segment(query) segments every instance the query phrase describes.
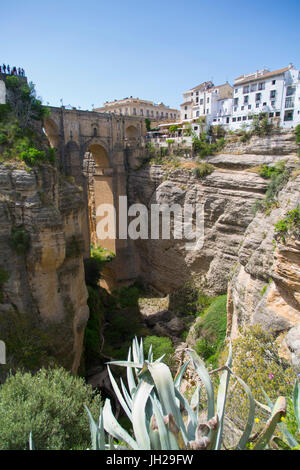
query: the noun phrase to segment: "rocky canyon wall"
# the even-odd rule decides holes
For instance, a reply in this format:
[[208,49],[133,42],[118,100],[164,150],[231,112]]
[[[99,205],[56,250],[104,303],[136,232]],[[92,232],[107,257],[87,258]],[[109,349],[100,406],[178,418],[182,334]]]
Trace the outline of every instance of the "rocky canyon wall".
[[[83,202],[81,189],[66,181],[55,168],[46,165],[37,169],[22,169],[19,164],[0,164],[0,263],[3,280],[1,286],[0,321],[0,337],[7,343],[7,357],[8,365],[15,366],[25,362],[21,356],[27,352],[30,357],[29,368],[39,367],[40,362],[49,363],[50,358],[74,372],[78,370],[81,358],[84,330],[88,318],[87,291],[85,284],[82,251],[83,246],[82,237]],[[33,362],[36,354],[37,362]]]

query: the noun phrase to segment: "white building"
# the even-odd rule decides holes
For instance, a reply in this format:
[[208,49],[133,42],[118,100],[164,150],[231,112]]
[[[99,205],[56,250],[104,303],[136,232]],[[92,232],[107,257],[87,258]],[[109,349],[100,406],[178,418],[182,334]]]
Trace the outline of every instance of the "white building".
[[222,85],[216,86],[210,81],[207,81],[183,93],[184,102],[180,105],[181,109],[181,122],[189,122],[197,120],[200,117],[205,117],[208,127],[219,114],[219,119],[227,117],[230,115],[233,89],[229,83],[226,83]]
[[229,125],[230,129],[234,130],[243,127],[250,127],[253,114],[267,113],[268,117],[281,126],[287,128],[293,127],[300,123],[300,89],[299,72],[290,64],[289,66],[275,71],[270,71],[266,69],[238,77],[234,82],[234,90],[232,108],[232,113]]
[[5,82],[2,80],[0,80],[0,104],[5,104],[6,102],[6,89]]

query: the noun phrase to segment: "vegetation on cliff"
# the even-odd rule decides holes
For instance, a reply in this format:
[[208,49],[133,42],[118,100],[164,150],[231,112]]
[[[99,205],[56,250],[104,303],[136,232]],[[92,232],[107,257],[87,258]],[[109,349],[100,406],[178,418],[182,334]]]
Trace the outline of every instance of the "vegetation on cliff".
[[48,163],[53,164],[55,161],[55,149],[50,148],[47,140],[42,131],[42,121],[48,114],[48,109],[42,106],[41,100],[36,97],[34,85],[26,82],[18,77],[9,75],[6,79],[6,84],[8,97],[7,104],[0,104],[0,161],[4,161],[17,160],[24,163],[30,167],[33,166]]
[[62,368],[42,369],[35,374],[18,372],[14,375],[9,376],[4,384],[0,386],[0,430],[1,434],[0,449],[4,450],[17,450],[28,449],[28,437],[31,431],[36,448],[40,450],[56,450],[85,449],[90,446],[90,439],[87,416],[84,408],[84,404],[88,406],[94,416],[98,415],[101,402],[100,395],[94,395],[91,387],[86,385],[82,379],[71,374]]

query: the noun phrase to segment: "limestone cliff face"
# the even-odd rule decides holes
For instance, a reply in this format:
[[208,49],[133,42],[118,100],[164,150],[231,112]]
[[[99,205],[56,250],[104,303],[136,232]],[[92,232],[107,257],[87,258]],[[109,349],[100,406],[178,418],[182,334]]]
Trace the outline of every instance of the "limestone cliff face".
[[[75,373],[78,369],[81,357],[84,329],[88,318],[87,291],[84,280],[84,272],[82,256],[80,251],[82,230],[83,204],[81,190],[63,179],[55,169],[49,166],[44,166],[39,170],[33,169],[29,171],[12,166],[1,164],[0,169],[0,265],[10,276],[2,286],[0,309],[0,338],[8,341],[7,351],[8,359],[14,363],[15,351],[10,350],[12,338],[21,337],[20,341],[26,341],[27,331],[37,331],[37,342],[44,338],[41,345],[46,356],[50,356]],[[13,230],[24,230],[30,236],[30,247],[22,254],[12,239]]]
[[241,326],[257,323],[262,325],[265,330],[274,332],[279,338],[283,354],[295,364],[300,365],[300,240],[294,237],[287,240],[285,244],[274,240],[274,226],[280,219],[284,218],[287,212],[296,208],[300,201],[300,175],[291,180],[278,196],[279,207],[273,209],[269,215],[258,213],[245,232],[245,236],[238,253],[238,261],[228,291],[228,334],[235,338]]
[[226,145],[223,152],[229,154],[246,154],[269,155],[289,155],[297,152],[297,146],[295,140],[295,135],[293,130],[276,129],[265,137],[254,136],[247,142],[242,143],[237,135],[228,135],[226,138]]
[[[267,163],[271,157],[263,156],[225,156],[212,157],[209,161],[218,167],[214,172],[202,179],[197,179],[193,174],[192,170],[182,168],[171,171],[161,166],[156,165],[137,171],[131,171],[129,179],[129,203],[143,203],[150,209],[151,203],[166,204],[204,203],[204,245],[199,251],[186,251],[184,240],[136,240],[136,246],[140,261],[140,270],[143,277],[154,287],[163,293],[168,293],[181,286],[186,282],[192,280],[210,294],[215,295],[226,292],[228,279],[233,266],[238,262],[238,254],[247,228],[254,217],[252,208],[256,200],[263,198],[266,188],[266,181],[257,174],[246,170],[262,163]],[[275,156],[272,161],[276,160]]]

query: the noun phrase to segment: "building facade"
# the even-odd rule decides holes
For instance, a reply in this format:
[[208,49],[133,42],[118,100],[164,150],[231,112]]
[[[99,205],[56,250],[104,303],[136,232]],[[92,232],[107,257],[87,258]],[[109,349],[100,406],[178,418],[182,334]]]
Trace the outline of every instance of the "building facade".
[[162,120],[175,121],[180,118],[180,113],[177,109],[168,107],[162,103],[155,103],[151,101],[143,100],[136,98],[131,97],[120,100],[116,100],[111,102],[106,102],[103,107],[94,109],[94,111],[99,112],[116,113],[114,114],[129,116],[134,116],[147,118],[153,121],[164,121]]
[[181,105],[181,121],[197,120],[200,117],[205,117],[208,125],[211,124],[215,116],[219,113],[223,112],[230,113],[229,104],[231,103],[226,101],[232,99],[233,91],[232,87],[228,82],[222,85],[216,86],[210,81],[207,81],[183,93],[184,101]]
[[180,105],[181,111],[181,125],[187,122],[195,123],[199,117],[205,117],[207,129],[210,125],[220,125],[229,130],[236,130],[242,128],[250,128],[254,114],[266,113],[269,118],[274,124],[284,128],[292,128],[300,123],[300,72],[291,64],[287,67],[273,71],[266,69],[243,75],[235,79],[233,88],[229,83],[217,86],[210,81],[204,82],[200,85],[183,93],[184,102]]
[[236,78],[234,82],[234,90],[232,106],[232,113],[229,127],[233,130],[241,128],[242,126],[246,128],[251,126],[251,121],[254,114],[266,113],[273,122],[285,128],[290,128],[295,126],[300,123],[300,76],[298,71],[290,64],[289,66],[278,70],[272,71],[265,69]]

